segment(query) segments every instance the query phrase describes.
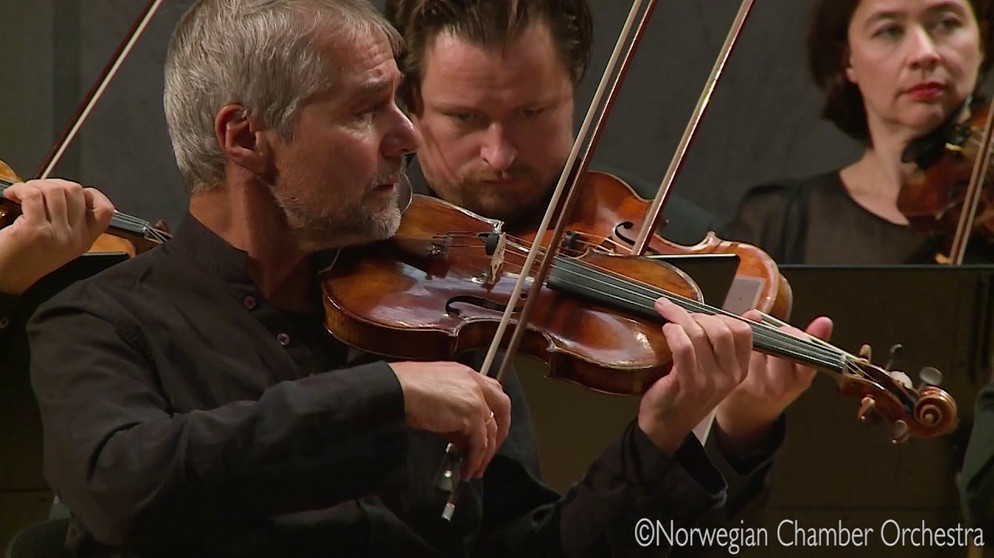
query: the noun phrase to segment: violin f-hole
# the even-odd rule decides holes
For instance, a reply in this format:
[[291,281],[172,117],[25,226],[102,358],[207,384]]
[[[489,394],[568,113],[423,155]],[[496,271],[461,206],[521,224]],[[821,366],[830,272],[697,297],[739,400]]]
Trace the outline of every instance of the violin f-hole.
[[[626,232],[632,231],[636,228],[634,223],[630,221],[626,221],[616,224],[613,230],[615,236],[622,241],[626,243],[629,247],[633,247],[637,239],[633,239],[626,235]],[[660,228],[663,228],[667,222],[664,219],[663,224]]]
[[[498,312],[504,312],[505,304],[482,297],[471,295],[461,295],[450,298],[446,303],[445,308],[446,313],[453,316],[459,316],[462,312],[455,304],[466,304]],[[522,294],[519,301],[515,306],[514,311],[519,313],[526,295]]]

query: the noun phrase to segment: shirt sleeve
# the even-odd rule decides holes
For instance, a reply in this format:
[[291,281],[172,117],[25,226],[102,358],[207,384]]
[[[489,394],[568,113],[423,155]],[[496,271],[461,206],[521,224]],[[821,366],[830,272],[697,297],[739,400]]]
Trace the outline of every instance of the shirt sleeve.
[[768,498],[772,480],[776,455],[784,443],[786,427],[786,418],[782,415],[774,425],[773,429],[764,446],[749,455],[738,457],[727,456],[720,448],[720,430],[715,428],[704,446],[709,459],[719,471],[728,486],[728,496],[725,504],[709,513],[706,519],[708,524],[721,525],[733,519],[748,519],[758,515]]
[[666,547],[662,539],[644,547],[634,533],[640,520],[668,524],[672,521],[678,527],[692,525],[707,511],[721,504],[725,497],[725,485],[721,476],[709,461],[703,447],[691,433],[675,454],[670,457],[657,448],[633,421],[618,442],[607,449],[588,471],[584,478],[566,495],[563,506],[562,530],[567,556],[658,556]]
[[[633,421],[616,442],[607,448],[591,466],[582,479],[561,498],[528,474],[522,464],[499,455],[491,464],[484,478],[484,522],[500,526],[482,536],[477,554],[481,556],[557,556],[580,557],[658,556],[666,551],[665,541],[656,541],[648,545],[640,544],[634,533],[640,520],[685,526],[692,524],[707,511],[724,501],[724,484],[720,474],[709,462],[704,450],[695,437],[689,436],[672,458],[659,450]],[[514,484],[514,497],[508,497],[508,490]]]
[[20,317],[19,310],[20,297],[6,293],[0,292],[0,359],[5,358],[10,349],[12,340],[18,331],[23,330],[22,318]]
[[973,428],[965,453],[959,486],[966,520],[970,526],[983,528],[987,537],[994,536],[994,383],[989,383],[980,393],[976,401]]
[[402,390],[389,365],[379,362],[274,384],[252,400],[241,400],[194,412],[175,412],[143,346],[141,326],[105,297],[86,301],[78,297],[61,297],[40,309],[28,326],[32,352],[32,380],[45,428],[44,449],[46,478],[96,540],[108,545],[150,548],[164,537],[206,538],[213,528],[264,524],[270,515],[327,507],[374,491],[406,458],[407,447]]

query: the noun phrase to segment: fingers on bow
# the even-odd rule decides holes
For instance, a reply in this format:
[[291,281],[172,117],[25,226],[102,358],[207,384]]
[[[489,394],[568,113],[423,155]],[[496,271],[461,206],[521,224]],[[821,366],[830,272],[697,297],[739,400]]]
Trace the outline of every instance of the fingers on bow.
[[500,383],[493,379],[483,375],[479,375],[478,380],[482,391],[484,406],[480,410],[478,419],[470,435],[471,455],[477,457],[464,463],[463,474],[465,478],[477,478],[482,477],[488,465],[509,433],[511,421],[511,405],[509,397],[505,394]]

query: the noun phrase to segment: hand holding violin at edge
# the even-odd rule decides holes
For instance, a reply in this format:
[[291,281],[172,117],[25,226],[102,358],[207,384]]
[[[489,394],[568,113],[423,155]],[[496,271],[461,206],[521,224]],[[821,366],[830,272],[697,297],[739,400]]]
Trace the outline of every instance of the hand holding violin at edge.
[[39,279],[87,251],[96,239],[108,227],[115,208],[104,194],[93,188],[85,188],[76,183],[58,179],[45,179],[14,184],[3,191],[3,197],[20,205],[21,213],[11,225],[0,229],[0,292],[20,295]]
[[453,362],[395,362],[390,364],[402,387],[405,407],[405,423],[411,427],[445,435],[464,452],[461,477],[465,479],[482,477],[487,466],[509,433],[511,417],[511,402],[498,381],[461,364]]
[[[809,387],[816,373],[814,368],[795,363],[785,359],[772,357],[759,352],[753,352],[750,357],[748,376],[717,408],[716,420],[719,445],[725,454],[735,456],[744,456],[757,450],[765,444],[776,421],[789,405]],[[833,328],[833,321],[823,316],[813,319],[804,332],[795,327],[787,326],[780,328],[784,332],[800,337],[807,335],[826,341],[830,338]],[[742,317],[755,321],[761,321],[761,315],[755,311],[748,311]]]
[[663,332],[673,356],[672,368],[668,374],[656,381],[642,397],[638,414],[638,425],[656,446],[669,455],[674,454],[694,427],[702,420],[743,381],[749,369],[750,355],[752,351],[752,329],[748,324],[731,317],[718,315],[690,314],[664,298],[655,302],[655,310],[668,321],[663,327]]

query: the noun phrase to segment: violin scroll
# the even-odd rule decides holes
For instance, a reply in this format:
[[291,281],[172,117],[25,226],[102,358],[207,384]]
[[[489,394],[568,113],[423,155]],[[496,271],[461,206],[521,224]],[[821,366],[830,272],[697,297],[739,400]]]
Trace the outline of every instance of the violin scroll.
[[929,386],[919,391],[919,398],[915,406],[915,414],[916,423],[928,430],[930,436],[935,436],[951,432],[958,423],[956,403],[948,393],[940,388],[933,386]]
[[892,439],[894,443],[905,443],[911,436],[926,438],[936,437],[951,432],[958,423],[957,405],[954,399],[944,390],[934,385],[925,385],[917,389],[910,386],[910,381],[905,373],[885,370],[862,358],[855,358],[851,363],[850,370],[837,377],[842,393],[861,399],[861,404],[857,415],[858,419],[865,422],[873,415],[878,415],[889,421],[893,428]]

